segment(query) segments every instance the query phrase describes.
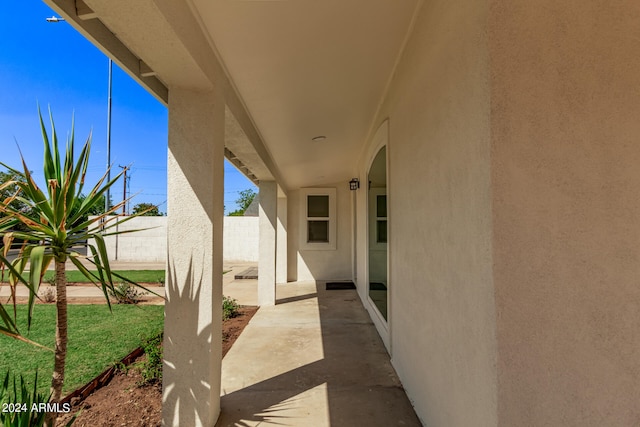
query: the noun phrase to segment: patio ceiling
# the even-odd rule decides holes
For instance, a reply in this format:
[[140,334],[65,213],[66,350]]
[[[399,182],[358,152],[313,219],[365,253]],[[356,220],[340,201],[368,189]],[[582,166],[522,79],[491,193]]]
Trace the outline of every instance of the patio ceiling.
[[[417,0],[233,0],[229,1],[193,0],[194,7],[256,124],[289,187],[299,187],[349,180],[354,172],[354,162],[368,133],[410,26]],[[317,142],[311,140],[317,136],[326,136],[325,140]]]
[[[44,0],[72,20],[79,29],[111,55],[144,84],[162,98],[150,84],[149,75],[166,86],[185,86],[199,89],[211,86],[212,70],[221,64],[236,97],[234,114],[240,124],[250,123],[255,126],[255,135],[248,135],[265,165],[248,165],[259,179],[265,179],[267,169],[288,189],[346,181],[352,177],[362,145],[375,125],[374,120],[409,31],[419,0],[136,0]],[[151,70],[142,74],[143,66],[120,59],[114,44],[105,42],[97,32],[98,25],[82,18],[98,21]],[[247,152],[246,140],[243,148],[236,150],[238,157]],[[86,4],[90,12],[77,19]],[[311,141],[316,136],[327,136],[323,141]],[[245,110],[246,117],[240,117],[239,109]]]

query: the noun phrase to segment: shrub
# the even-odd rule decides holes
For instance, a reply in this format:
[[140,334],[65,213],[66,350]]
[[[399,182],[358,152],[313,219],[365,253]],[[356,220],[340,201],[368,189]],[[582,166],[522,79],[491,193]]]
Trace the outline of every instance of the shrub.
[[153,338],[143,341],[142,347],[147,357],[146,361],[142,363],[140,371],[142,378],[142,385],[161,383],[162,379],[163,351],[162,343],[163,337],[163,333]]
[[115,286],[113,290],[109,290],[109,295],[115,299],[118,304],[138,304],[146,293],[139,290],[134,286],[128,283],[122,282]]
[[225,320],[238,316],[238,311],[240,307],[236,300],[230,297],[223,296],[223,300],[222,304],[223,314],[222,318]]
[[54,303],[56,300],[56,291],[54,287],[48,287],[41,291],[40,295],[43,301],[47,303]]

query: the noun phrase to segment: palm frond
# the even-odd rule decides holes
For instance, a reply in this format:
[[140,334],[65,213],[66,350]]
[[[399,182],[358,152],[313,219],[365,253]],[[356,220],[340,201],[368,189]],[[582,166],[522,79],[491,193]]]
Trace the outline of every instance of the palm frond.
[[100,237],[94,241],[101,243],[96,246],[102,246],[101,250],[97,249],[95,245],[86,245],[91,252],[91,262],[96,268],[96,272],[99,279],[99,283],[105,297],[109,310],[112,310],[111,303],[108,294],[108,290],[114,290],[112,274],[106,254],[106,248],[104,244],[104,240]]
[[[31,289],[30,284],[24,278],[21,271],[19,272],[13,264],[5,257],[6,253],[6,248],[0,256],[0,265],[2,273],[6,267],[7,268],[11,277],[13,278],[12,293],[11,297],[14,301],[13,308],[13,316],[8,312],[4,305],[0,302],[0,318],[2,322],[0,325],[0,334],[4,335],[44,348],[48,348],[26,338],[21,335],[17,326],[17,315],[15,301],[15,283],[20,282]],[[10,279],[10,286],[12,281]]]
[[33,316],[33,311],[35,300],[36,298],[40,299],[38,295],[39,288],[45,273],[52,259],[52,256],[45,254],[45,246],[36,246],[31,248],[29,255],[30,270],[29,275],[29,282],[31,286],[30,289],[28,301],[28,315],[27,317],[28,325],[27,329],[30,330]]
[[40,107],[38,105],[38,113],[41,131],[42,136],[44,145],[44,160],[43,164],[44,174],[45,180],[55,179],[55,171],[52,153],[51,152],[51,146],[50,146],[48,134],[46,130]]
[[[75,224],[78,220],[88,213],[96,204],[100,202],[107,191],[110,188],[122,177],[124,172],[120,172],[112,179],[103,185],[103,184],[107,177],[107,172],[103,175],[95,186],[91,190],[82,203],[80,208],[76,213],[72,215],[69,221],[71,224]],[[123,202],[120,203],[108,210],[104,215],[109,215],[116,211],[116,207],[121,207]],[[79,227],[75,226],[73,230],[77,230]]]

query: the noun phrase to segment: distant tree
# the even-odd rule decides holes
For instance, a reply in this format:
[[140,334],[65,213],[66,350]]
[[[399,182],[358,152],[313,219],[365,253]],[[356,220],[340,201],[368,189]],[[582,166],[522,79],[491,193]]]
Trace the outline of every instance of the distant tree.
[[[24,182],[24,177],[14,172],[8,171],[6,172],[0,172],[0,200],[5,200],[17,195],[18,196],[23,196],[20,187],[18,186],[18,182]],[[27,204],[17,198],[16,198],[11,201],[10,206],[17,211],[24,213],[28,213],[29,209]],[[0,216],[5,216],[5,213],[0,213]]]
[[238,209],[234,211],[229,213],[229,216],[242,216],[245,212],[254,199],[257,194],[254,190],[250,189],[246,189],[238,192],[239,196],[235,201],[235,202],[238,207]]
[[134,206],[133,211],[133,215],[150,216],[163,216],[163,213],[159,211],[158,206],[150,203],[146,203],[142,202],[144,203],[139,203]]

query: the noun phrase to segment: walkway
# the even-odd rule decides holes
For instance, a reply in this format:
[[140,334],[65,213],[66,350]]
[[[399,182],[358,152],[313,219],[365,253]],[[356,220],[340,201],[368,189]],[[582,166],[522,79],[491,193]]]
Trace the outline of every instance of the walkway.
[[[222,413],[216,426],[330,426],[334,427],[381,426],[421,426],[390,363],[388,355],[375,329],[354,290],[325,291],[324,286],[309,282],[299,282],[278,286],[278,303],[274,307],[261,307],[222,362]],[[250,281],[229,282],[224,294],[234,296],[233,289],[236,283],[247,289]]]

